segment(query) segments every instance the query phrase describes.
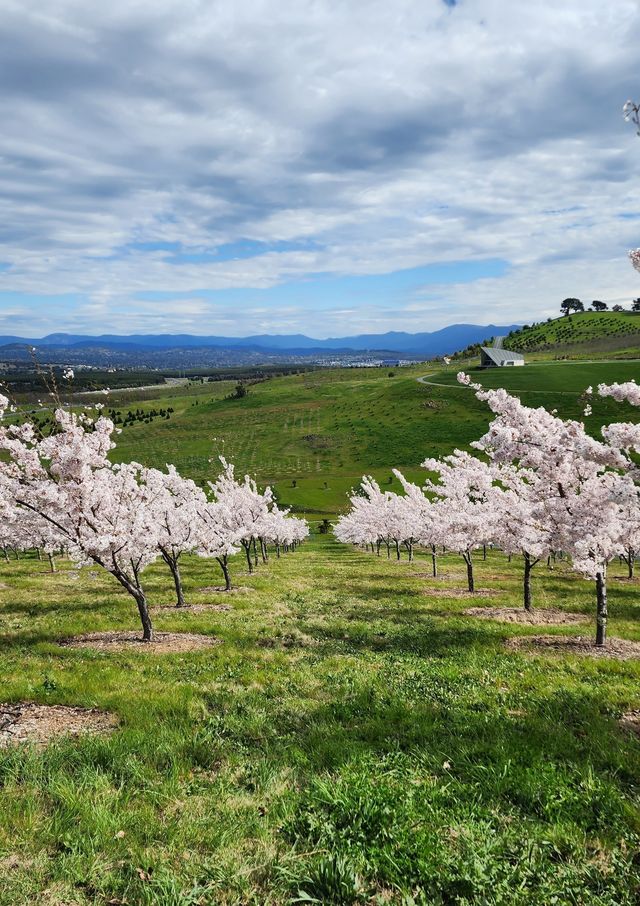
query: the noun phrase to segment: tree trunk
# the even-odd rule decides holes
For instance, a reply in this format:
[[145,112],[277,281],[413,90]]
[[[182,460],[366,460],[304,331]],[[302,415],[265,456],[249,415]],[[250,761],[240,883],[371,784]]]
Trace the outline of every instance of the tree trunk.
[[531,612],[532,609],[531,573],[533,568],[539,560],[532,560],[531,555],[527,552],[523,552],[524,558],[524,601],[523,599],[524,608],[527,612]]
[[379,539],[376,543],[376,553],[378,557],[380,556],[380,552],[381,542]]
[[399,543],[396,539],[395,544],[397,560],[401,560],[400,547]]
[[41,561],[42,561],[42,552],[40,548],[38,546],[36,550],[37,550],[38,560]]
[[149,642],[153,641],[153,629],[146,598],[141,588],[139,588],[135,597],[138,608],[139,614],[143,628],[143,642]]
[[6,562],[10,562],[10,557],[9,559],[7,548],[5,547],[4,546],[3,551],[4,557]]
[[169,567],[172,574],[176,591],[176,607],[182,607],[186,606],[179,567],[177,556],[176,558],[172,558],[169,562]]
[[386,543],[387,553],[387,559],[390,559],[390,545],[388,541],[384,543]]
[[607,601],[606,566],[604,566],[601,571],[596,574],[597,617],[596,646],[603,647],[606,642],[607,616],[608,616]]
[[54,558],[52,554],[48,554],[48,558],[50,567],[50,572],[55,574],[56,570],[56,566]]
[[264,563],[268,562],[268,556],[267,547],[265,542],[261,537],[260,542],[262,560]]
[[483,544],[483,561],[486,561],[487,555],[487,553],[486,544]]
[[248,565],[249,574],[253,574],[253,566],[251,558],[251,553],[250,549],[251,543],[250,541],[242,541],[243,548],[244,548]]
[[407,542],[408,556],[409,562],[413,561],[413,543],[414,542],[411,541]]
[[222,570],[225,581],[225,591],[230,591],[232,587],[231,579],[227,561],[227,555],[225,554],[224,556],[216,558]]
[[160,548],[161,557],[169,568],[173,579],[176,591],[176,607],[182,607],[186,606],[178,563],[178,557],[167,550]]
[[257,567],[258,565],[258,559],[257,546],[256,539],[257,538],[253,537],[252,542],[253,550],[254,566]]
[[431,547],[432,567],[432,574],[435,579],[438,573],[437,572],[437,560],[436,545],[432,543]]
[[473,563],[471,551],[466,551],[463,555],[464,560],[466,564],[467,570],[468,591],[472,594],[475,590],[473,567]]
[[633,549],[629,548],[627,552],[627,559],[626,557],[628,568],[628,579],[634,579],[635,551]]
[[[114,566],[108,570],[120,583],[136,602],[143,629],[143,642],[149,642],[153,641],[153,628],[151,619],[145,594],[139,582],[139,575],[137,570],[133,568],[135,579],[135,585],[130,579],[124,571],[118,566],[114,564]],[[105,563],[98,558],[94,558],[94,561],[105,568]]]

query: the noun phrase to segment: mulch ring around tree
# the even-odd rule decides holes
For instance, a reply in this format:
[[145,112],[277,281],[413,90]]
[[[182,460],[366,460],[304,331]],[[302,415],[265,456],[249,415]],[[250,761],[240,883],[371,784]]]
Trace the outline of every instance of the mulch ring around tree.
[[622,727],[634,733],[635,735],[640,736],[640,710],[635,710],[633,711],[629,711],[622,715],[618,722]]
[[0,748],[27,743],[32,743],[39,747],[45,746],[52,739],[59,736],[76,736],[86,733],[106,733],[112,731],[119,723],[117,717],[104,711],[59,705],[46,705],[28,702],[20,703],[0,703]]
[[526,611],[523,606],[519,608],[499,607],[475,607],[462,610],[463,615],[494,620],[505,623],[514,623],[538,625],[543,624],[568,624],[589,622],[589,618],[582,614],[569,613],[556,609],[548,608]]
[[490,589],[478,589],[472,592],[465,588],[439,588],[435,589],[429,588],[422,589],[422,594],[432,597],[449,599],[470,598],[491,598],[501,593],[499,591]]
[[217,612],[227,612],[232,610],[231,606],[227,604],[207,603],[200,603],[196,604],[189,604],[178,607],[174,604],[158,605],[151,608],[155,611],[173,612],[177,614],[184,613]]
[[510,638],[505,641],[505,647],[510,650],[525,651],[532,654],[541,651],[549,651],[579,656],[614,659],[623,661],[640,658],[640,642],[616,638],[608,638],[604,647],[596,647],[593,638],[577,636],[573,637],[561,636],[522,636]]
[[133,650],[158,654],[167,654],[188,652],[214,646],[221,644],[221,640],[212,636],[183,632],[154,632],[154,639],[150,642],[143,642],[140,631],[129,630],[125,631],[101,632],[91,633],[62,640],[58,643],[63,647],[72,648],[87,648],[103,651],[128,651]]
[[218,593],[231,594],[245,594],[254,590],[252,588],[245,586],[234,586],[228,590],[223,586],[207,586],[197,589],[198,592],[208,594]]

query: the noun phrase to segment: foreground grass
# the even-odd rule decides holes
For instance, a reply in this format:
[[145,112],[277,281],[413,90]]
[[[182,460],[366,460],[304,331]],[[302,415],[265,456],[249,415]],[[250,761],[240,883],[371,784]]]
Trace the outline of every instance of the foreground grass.
[[[640,898],[639,831],[640,743],[615,720],[640,704],[640,664],[504,652],[503,639],[536,630],[463,617],[469,599],[428,596],[429,589],[459,589],[465,584],[457,557],[443,558],[444,579],[431,580],[426,556],[400,564],[339,546],[326,537],[248,577],[236,563],[236,579],[251,590],[228,598],[197,591],[220,580],[212,564],[195,558],[183,569],[191,601],[230,602],[231,612],[156,614],[157,628],[211,633],[225,644],[192,655],[111,654],[59,648],[56,639],[91,630],[136,626],[134,607],[106,576],[65,566],[56,576],[34,559],[4,565],[0,595],[2,698],[102,707],[117,712],[122,726],[110,737],[58,741],[43,751],[0,751],[0,904],[263,904],[306,903],[633,904]],[[591,589],[560,566],[553,572],[537,567],[537,603],[592,614]],[[494,598],[476,603],[515,604],[519,599],[519,564],[492,553],[478,568],[478,586],[497,590]],[[611,634],[640,640],[636,584],[611,579]],[[159,604],[171,601],[171,583],[159,567],[148,573],[150,597]],[[591,627],[545,627],[544,632],[593,632]]]

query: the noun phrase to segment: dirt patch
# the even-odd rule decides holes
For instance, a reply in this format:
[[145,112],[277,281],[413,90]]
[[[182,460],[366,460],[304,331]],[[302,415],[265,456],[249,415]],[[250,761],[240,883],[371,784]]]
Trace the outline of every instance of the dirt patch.
[[470,593],[467,589],[453,588],[440,588],[438,589],[423,589],[422,594],[432,597],[449,599],[470,598],[488,598],[496,596],[500,593],[496,590],[480,589]]
[[257,640],[257,645],[262,648],[277,649],[286,649],[304,647],[313,647],[320,644],[318,640],[302,632],[294,631],[294,632],[272,637],[262,637]]
[[588,622],[588,617],[581,614],[567,613],[557,609],[535,609],[529,612],[522,608],[509,608],[478,607],[465,609],[463,615],[495,620],[501,622],[539,625],[544,624],[571,624]]
[[40,748],[45,745],[54,737],[67,735],[76,736],[86,733],[105,733],[114,729],[118,724],[118,720],[114,715],[95,709],[87,709],[58,705],[45,705],[34,703],[17,703],[15,704],[0,704],[0,748],[27,742],[33,743]]
[[640,642],[631,641],[617,638],[609,638],[604,647],[596,647],[592,638],[557,636],[546,636],[524,636],[511,638],[505,641],[505,646],[511,650],[528,650],[532,653],[534,649],[555,651],[580,656],[612,659],[625,661],[640,658]]
[[254,589],[244,586],[233,586],[230,590],[226,590],[225,586],[206,586],[197,589],[198,592],[211,594],[212,593],[223,593],[228,595],[239,594],[245,594],[250,592]]
[[232,610],[231,606],[227,604],[221,604],[206,603],[202,604],[191,604],[178,607],[174,604],[162,605],[158,605],[151,608],[155,611],[173,612],[178,614],[188,612],[188,613],[211,612],[227,612]]
[[619,720],[619,724],[625,729],[629,730],[638,736],[640,736],[640,710],[633,710],[635,711],[626,712]]
[[144,642],[139,632],[135,631],[116,631],[91,633],[59,641],[60,646],[71,648],[88,648],[105,651],[111,651],[134,650],[159,654],[188,652],[221,644],[221,640],[211,636],[191,633],[169,632],[155,632],[153,642]]

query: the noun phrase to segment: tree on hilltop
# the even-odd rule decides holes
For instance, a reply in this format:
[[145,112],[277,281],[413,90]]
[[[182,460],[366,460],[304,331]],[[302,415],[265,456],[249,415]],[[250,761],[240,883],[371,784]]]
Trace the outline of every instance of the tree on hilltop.
[[584,305],[580,300],[576,298],[570,297],[563,300],[560,307],[564,315],[568,315],[572,311],[576,312],[584,311]]
[[603,302],[598,300],[594,300],[591,304],[592,309],[597,312],[600,312],[608,310],[608,305]]

